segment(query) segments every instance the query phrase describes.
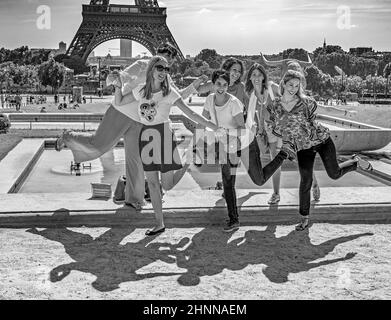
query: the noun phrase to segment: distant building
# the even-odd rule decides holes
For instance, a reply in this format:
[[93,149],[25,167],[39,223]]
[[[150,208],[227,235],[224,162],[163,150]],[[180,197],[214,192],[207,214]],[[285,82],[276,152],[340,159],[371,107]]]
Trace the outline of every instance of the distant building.
[[125,39],[121,39],[120,42],[120,56],[122,57],[126,57],[131,58],[132,56],[132,41],[130,40]]
[[103,57],[99,56],[92,56],[90,55],[87,60],[87,64],[91,66],[96,66],[98,67],[100,62],[100,64],[101,68],[105,68],[111,66],[121,66],[124,68],[130,65],[139,59],[136,58],[128,57],[113,56],[109,55]]
[[353,55],[360,56],[364,54],[369,54],[374,53],[373,48],[371,47],[358,47],[356,48],[351,48],[349,49],[349,53]]
[[59,44],[59,45],[58,49],[37,48],[31,48],[31,51],[33,55],[41,50],[46,50],[50,51],[49,57],[54,57],[61,54],[65,54],[67,50],[67,48],[66,43],[65,43],[61,41]]

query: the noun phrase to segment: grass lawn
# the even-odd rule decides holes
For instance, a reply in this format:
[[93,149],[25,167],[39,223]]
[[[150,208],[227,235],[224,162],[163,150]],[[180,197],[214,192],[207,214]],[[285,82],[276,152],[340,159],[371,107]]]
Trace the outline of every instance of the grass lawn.
[[13,134],[8,134],[0,134],[0,161],[7,155],[9,151],[10,151],[23,139],[21,136]]

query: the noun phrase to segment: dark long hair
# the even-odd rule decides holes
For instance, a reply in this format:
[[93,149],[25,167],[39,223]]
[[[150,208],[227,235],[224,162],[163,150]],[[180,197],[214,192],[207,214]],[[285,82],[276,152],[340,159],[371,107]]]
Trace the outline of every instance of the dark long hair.
[[247,74],[245,85],[245,89],[248,94],[250,95],[252,92],[254,88],[253,84],[251,80],[251,76],[254,70],[258,70],[263,74],[264,80],[263,80],[261,93],[263,94],[266,89],[267,91],[268,76],[266,71],[264,67],[258,63],[254,63],[249,70]]
[[231,57],[230,57],[222,63],[221,68],[222,69],[228,72],[230,72],[231,67],[235,64],[239,64],[241,67],[241,76],[236,80],[234,84],[236,84],[240,83],[242,79],[245,72],[244,64],[243,63],[241,60]]

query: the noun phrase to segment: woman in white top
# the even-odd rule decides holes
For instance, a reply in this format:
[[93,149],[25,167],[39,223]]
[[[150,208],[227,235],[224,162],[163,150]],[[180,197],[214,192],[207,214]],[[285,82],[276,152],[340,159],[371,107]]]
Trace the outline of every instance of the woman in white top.
[[[203,116],[211,120],[216,124],[228,130],[245,128],[244,115],[244,108],[239,99],[227,92],[230,80],[229,73],[222,70],[216,70],[212,76],[213,90],[214,92],[207,97],[204,105]],[[226,154],[227,157],[224,157],[219,153],[224,193],[227,206],[229,219],[226,226],[224,227],[224,231],[229,232],[239,227],[239,219],[235,187],[236,173],[236,168],[238,164],[238,154]]]
[[162,209],[162,197],[160,188],[159,173],[161,174],[161,179],[162,185],[165,190],[171,189],[182,177],[186,170],[182,165],[180,157],[169,124],[169,115],[171,107],[174,105],[181,109],[187,117],[205,127],[208,127],[215,131],[220,132],[215,124],[194,112],[187,106],[177,91],[171,86],[167,76],[169,69],[167,60],[161,56],[155,56],[149,62],[146,73],[146,83],[138,86],[129,94],[124,96],[121,91],[122,84],[118,74],[115,94],[115,104],[125,113],[130,117],[134,118],[138,118],[143,125],[140,136],[139,147],[140,154],[144,170],[146,173],[151,195],[151,200],[155,213],[156,225],[153,229],[146,232],[146,235],[155,235],[165,231]]
[[[125,204],[135,207],[137,210],[141,210],[142,203],[144,202],[144,178],[143,167],[139,155],[138,148],[139,136],[142,126],[138,117],[132,117],[125,113],[115,105],[111,104],[104,116],[97,130],[93,134],[70,131],[65,131],[63,135],[56,141],[56,150],[60,151],[66,146],[72,151],[76,167],[76,174],[80,176],[80,163],[98,158],[115,147],[119,140],[123,137],[124,143],[126,162],[126,173]],[[127,94],[139,84],[145,82],[145,75],[148,64],[148,60],[139,60],[121,72],[121,81],[123,94]],[[176,48],[167,43],[160,46],[157,50],[158,54],[163,56],[172,64],[177,54]],[[181,95],[185,99],[193,92],[204,79],[201,78],[196,80],[193,84],[181,91]],[[109,75],[107,82],[109,86],[114,80],[112,75]]]
[[[242,103],[235,97],[227,92],[229,81],[229,74],[222,70],[216,70],[211,77],[214,84],[214,93],[207,97],[204,107],[203,115],[210,119],[219,126],[223,127],[226,131],[233,139],[229,138],[228,141],[229,148],[223,148],[230,151],[224,159],[219,153],[219,161],[221,165],[224,190],[224,194],[227,204],[229,219],[226,226],[224,227],[224,231],[229,232],[239,227],[239,220],[236,202],[235,181],[235,169],[240,158],[250,177],[255,184],[262,186],[274,173],[282,164],[284,160],[291,157],[289,151],[283,145],[279,153],[265,166],[262,165],[259,148],[257,142],[248,130],[253,130],[254,124],[255,110],[254,105],[249,106],[246,123],[244,119],[244,108]],[[243,130],[241,129],[245,129],[244,134],[247,138],[248,145],[243,144],[241,139],[240,146],[237,138],[233,137],[236,133],[238,137],[242,136]],[[238,144],[238,148],[231,149],[231,142]],[[220,137],[219,141],[223,141]],[[238,149],[242,150],[235,152]]]

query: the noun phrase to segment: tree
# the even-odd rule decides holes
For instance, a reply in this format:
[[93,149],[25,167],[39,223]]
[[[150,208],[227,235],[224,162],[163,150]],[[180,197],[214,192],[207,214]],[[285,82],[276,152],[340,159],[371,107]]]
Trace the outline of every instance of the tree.
[[183,74],[187,71],[186,70],[192,67],[194,63],[193,61],[189,59],[186,59],[180,62],[179,63],[179,72]]
[[320,69],[313,65],[306,69],[307,76],[306,77],[307,85],[307,89],[323,97],[331,97],[333,92],[333,83],[332,79],[330,75],[322,72]]
[[284,50],[282,54],[284,60],[285,59],[296,59],[302,61],[308,61],[307,55],[307,51],[301,48],[300,49],[296,48],[294,49],[290,49]]
[[207,62],[210,67],[214,69],[218,69],[220,66],[222,62],[222,56],[218,55],[215,49],[204,49],[194,58],[197,60],[199,60]]
[[326,45],[326,48],[322,47],[319,47],[314,50],[313,54],[315,58],[315,59],[321,54],[327,54],[338,53],[342,54],[346,53],[340,46],[336,45]]
[[38,74],[41,84],[45,86],[50,86],[56,89],[57,90],[62,84],[64,77],[65,69],[63,65],[57,62],[53,59],[50,59],[50,60],[41,64],[38,70]]
[[65,54],[61,54],[56,56],[55,55],[54,60],[57,62],[62,63],[67,67],[70,69],[74,70],[75,75],[84,73],[85,72],[89,72],[89,68],[81,57],[69,57],[69,56]]
[[386,90],[386,94],[388,94],[389,82],[390,82],[391,70],[391,62],[387,64],[384,68],[383,72],[383,76],[387,79]]

